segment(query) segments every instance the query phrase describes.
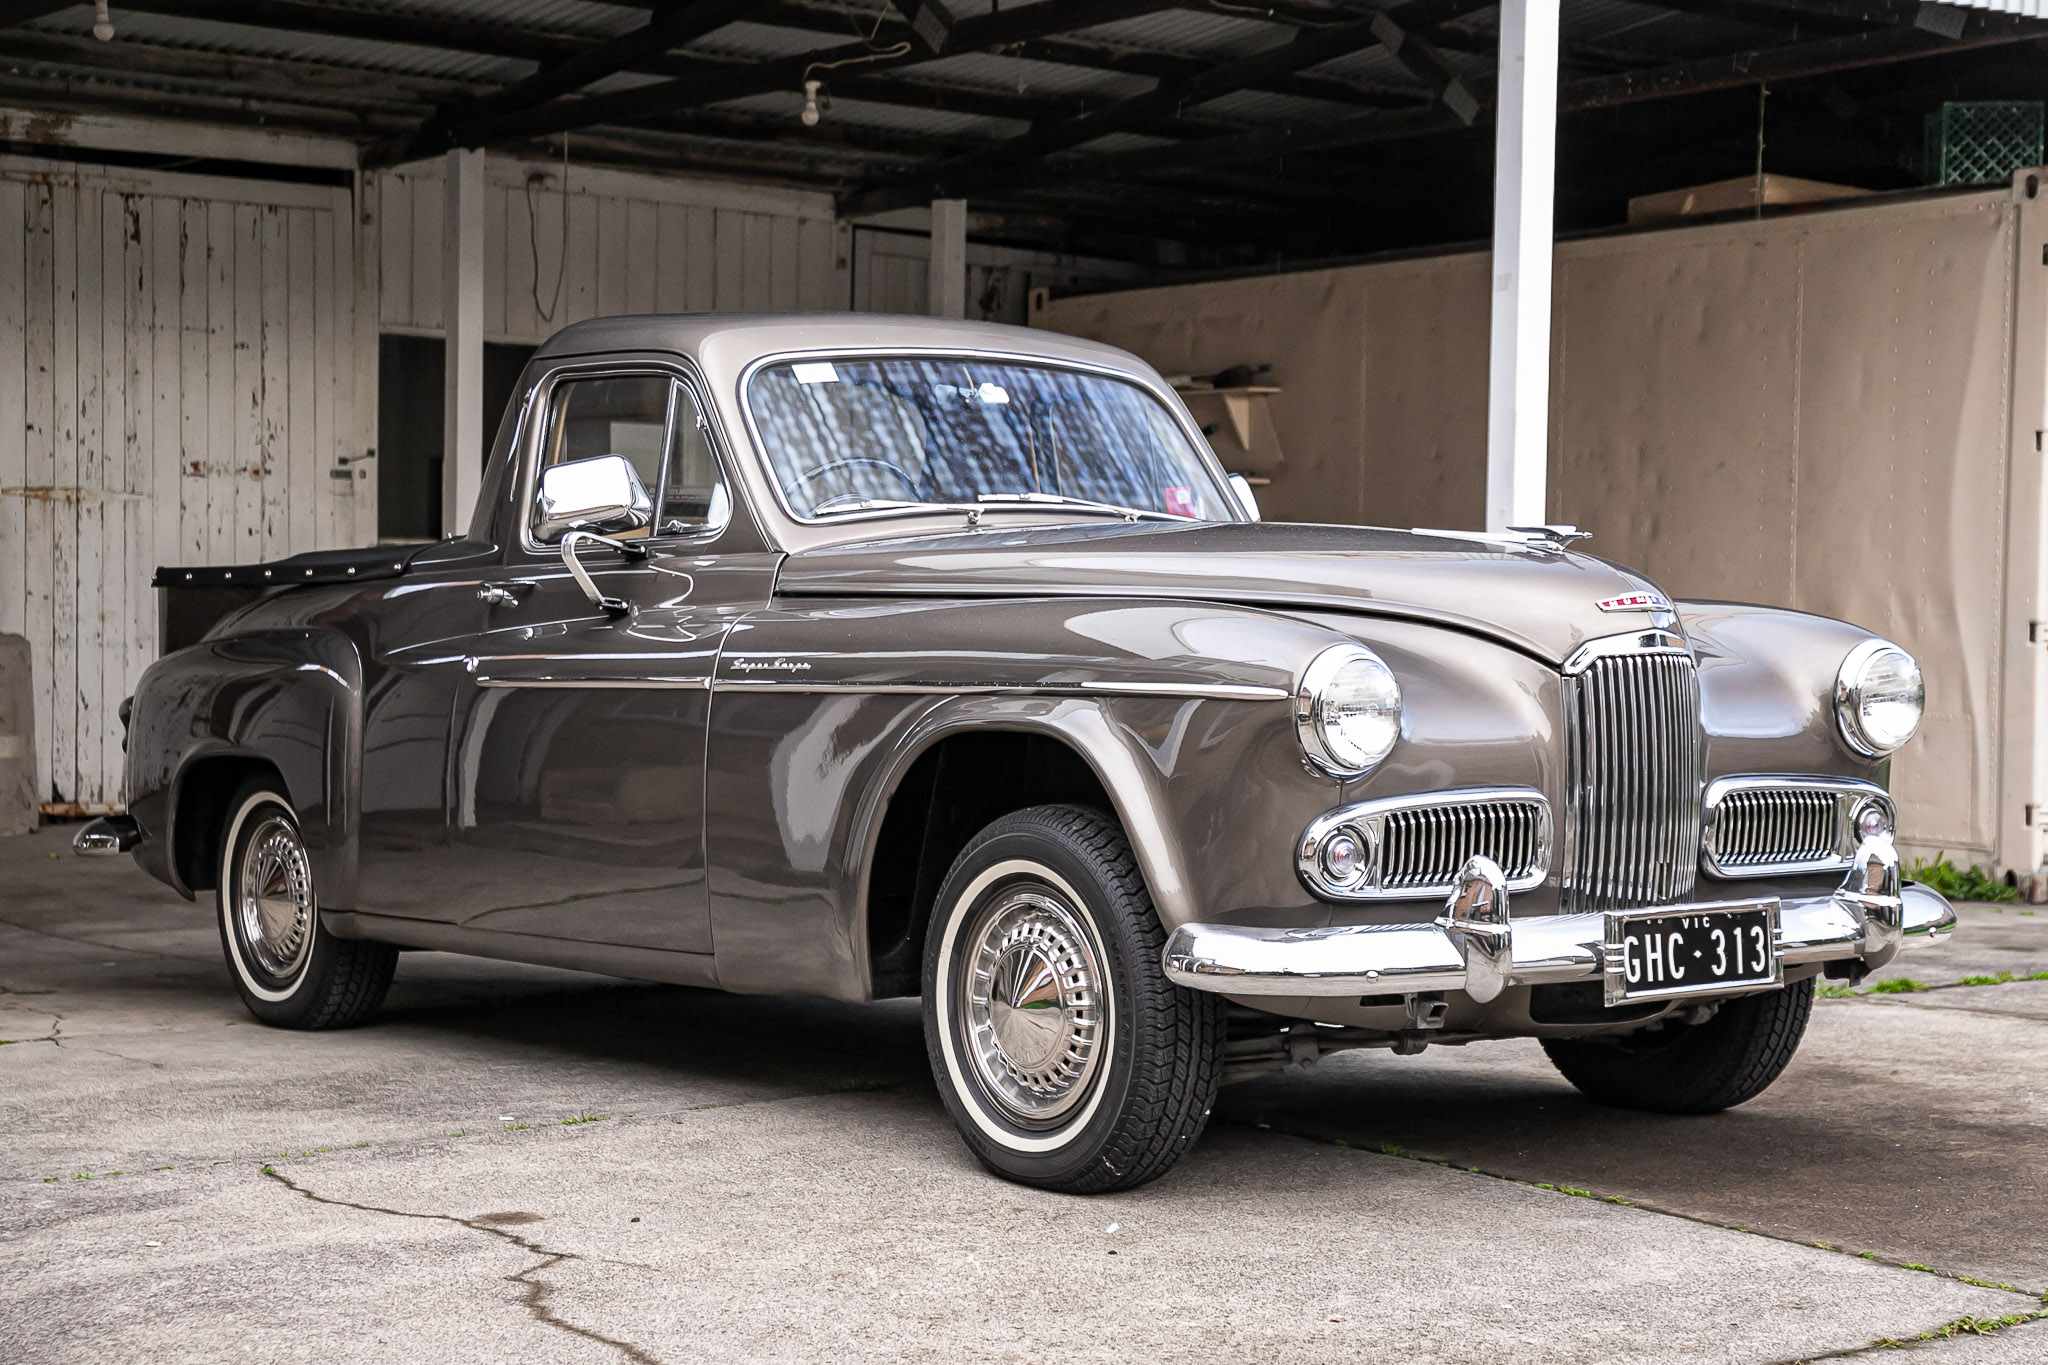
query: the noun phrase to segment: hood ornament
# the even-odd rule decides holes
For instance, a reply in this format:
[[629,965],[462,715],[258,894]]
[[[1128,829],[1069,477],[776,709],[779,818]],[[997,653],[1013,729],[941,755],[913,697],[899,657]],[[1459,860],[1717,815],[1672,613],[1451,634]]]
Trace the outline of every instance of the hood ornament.
[[1660,593],[1653,591],[1636,591],[1600,600],[1595,604],[1603,612],[1645,611],[1656,612],[1670,612],[1674,610],[1672,603]]
[[1505,530],[1528,539],[1547,542],[1551,547],[1562,550],[1576,540],[1590,538],[1591,533],[1567,524],[1547,524],[1539,526],[1508,526]]

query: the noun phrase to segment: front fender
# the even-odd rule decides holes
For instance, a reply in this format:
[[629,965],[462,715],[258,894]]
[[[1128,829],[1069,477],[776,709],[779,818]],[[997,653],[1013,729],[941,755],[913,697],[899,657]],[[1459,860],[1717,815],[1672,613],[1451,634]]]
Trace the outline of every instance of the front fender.
[[[1070,748],[1092,770],[1126,828],[1161,917],[1170,929],[1217,907],[1303,899],[1286,854],[1295,829],[1332,802],[1337,784],[1307,772],[1285,716],[1293,678],[1314,653],[1345,638],[1322,627],[1264,612],[1203,603],[1012,599],[1001,602],[819,603],[753,614],[735,629],[720,660],[708,744],[707,839],[710,903],[720,982],[731,990],[812,992],[851,1000],[868,997],[867,891],[888,803],[916,761],[947,737],[967,732],[1039,734]],[[1302,808],[1285,816],[1293,825],[1262,860],[1209,858],[1228,885],[1205,872],[1204,851],[1245,821],[1245,806],[1283,789]]]
[[1833,706],[1834,687],[1842,662],[1855,646],[1873,637],[1870,631],[1838,620],[1780,608],[1721,602],[1679,602],[1676,607],[1698,663],[1709,777],[1738,773],[1808,773],[1883,781],[1885,764],[1851,752],[1840,737]]
[[192,799],[191,784],[223,781],[221,760],[266,764],[276,770],[297,813],[324,899],[336,905],[352,904],[356,875],[356,825],[360,809],[359,789],[361,661],[353,642],[333,629],[298,628],[260,631],[209,640],[165,656],[146,671],[135,694],[129,729],[128,776],[131,812],[145,836],[135,855],[145,870],[192,899],[195,879],[177,852],[202,832],[177,828],[183,812],[211,809]]

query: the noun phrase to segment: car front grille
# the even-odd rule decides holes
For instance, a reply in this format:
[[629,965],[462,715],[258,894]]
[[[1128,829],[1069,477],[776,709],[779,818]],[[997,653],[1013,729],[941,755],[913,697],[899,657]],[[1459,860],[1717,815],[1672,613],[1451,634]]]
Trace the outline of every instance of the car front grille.
[[1776,788],[1730,791],[1719,803],[1716,833],[1716,859],[1722,868],[1730,871],[1776,865],[1815,862],[1825,865],[1840,860],[1839,799],[1833,791]]
[[1446,894],[1469,857],[1485,854],[1499,864],[1510,885],[1540,879],[1546,870],[1545,809],[1540,798],[1484,800],[1389,810],[1380,829],[1378,889],[1386,895]]
[[1567,910],[1590,911],[1676,903],[1692,895],[1700,846],[1703,747],[1697,674],[1689,656],[1676,650],[1600,656],[1567,681],[1570,717],[1571,806],[1564,897]]

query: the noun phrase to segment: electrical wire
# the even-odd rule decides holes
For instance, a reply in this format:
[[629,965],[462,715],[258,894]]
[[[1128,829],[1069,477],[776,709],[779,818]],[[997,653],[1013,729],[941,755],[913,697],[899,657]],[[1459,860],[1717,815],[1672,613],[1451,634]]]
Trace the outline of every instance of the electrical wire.
[[566,271],[567,238],[569,198],[568,174],[569,166],[569,136],[564,132],[562,140],[562,166],[560,188],[561,208],[560,246],[556,286],[548,306],[542,307],[538,290],[539,262],[535,196],[536,183],[543,177],[529,177],[526,183],[526,200],[529,213],[529,241],[533,264],[531,290],[536,312],[544,323],[551,326],[558,307]]

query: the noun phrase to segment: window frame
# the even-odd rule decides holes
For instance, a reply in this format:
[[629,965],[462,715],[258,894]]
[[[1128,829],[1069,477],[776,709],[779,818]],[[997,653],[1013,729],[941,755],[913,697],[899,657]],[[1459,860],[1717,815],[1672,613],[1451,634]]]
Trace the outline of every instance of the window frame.
[[[791,523],[804,528],[830,528],[869,520],[939,515],[939,509],[898,508],[857,511],[820,517],[802,515],[791,505],[768,451],[751,401],[750,386],[760,371],[768,367],[816,361],[868,362],[902,360],[1008,364],[1086,374],[1127,384],[1156,400],[1185,438],[1231,520],[1222,523],[1189,518],[1181,524],[1212,525],[1249,522],[1216,455],[1178,398],[1148,377],[1122,369],[1040,354],[966,347],[912,347],[886,346],[829,348],[779,352],[757,357],[743,367],[738,377],[736,397],[756,464],[778,509]],[[994,504],[986,504],[989,510],[1023,509],[1056,517],[1061,510],[1058,504]]]
[[[661,477],[656,488],[648,490],[656,518],[645,535],[632,538],[635,544],[701,544],[716,541],[734,522],[738,497],[737,482],[705,397],[706,387],[691,370],[672,361],[648,358],[628,361],[609,360],[560,366],[548,371],[534,385],[524,401],[513,514],[518,524],[518,545],[525,553],[537,556],[559,555],[559,542],[541,542],[533,535],[533,513],[538,495],[540,460],[550,437],[558,394],[567,384],[596,379],[661,377],[671,382],[663,429]],[[662,534],[659,523],[676,433],[678,387],[692,402],[727,506],[723,521],[705,522],[690,531]]]

